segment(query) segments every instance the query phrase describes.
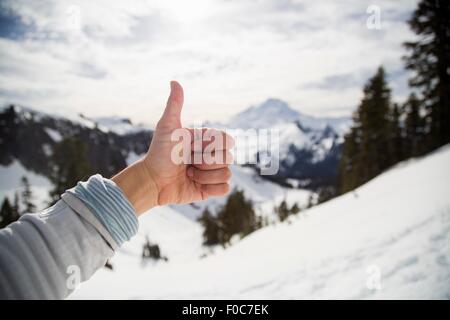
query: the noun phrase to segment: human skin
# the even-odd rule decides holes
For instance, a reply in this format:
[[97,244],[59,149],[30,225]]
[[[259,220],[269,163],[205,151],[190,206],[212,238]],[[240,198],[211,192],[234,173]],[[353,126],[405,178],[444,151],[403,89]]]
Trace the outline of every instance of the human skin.
[[[177,81],[170,82],[171,91],[164,112],[157,125],[148,151],[144,157],[126,168],[116,175],[112,179],[122,190],[135,209],[138,216],[156,206],[171,204],[183,204],[207,199],[214,196],[224,196],[229,190],[228,182],[231,177],[230,165],[233,161],[230,150],[234,145],[233,139],[223,132],[216,131],[224,142],[212,149],[207,147],[211,142],[202,141],[200,149],[191,148],[196,152],[200,152],[202,156],[220,153],[222,161],[212,163],[203,160],[194,164],[177,163],[171,158],[172,150],[180,142],[172,140],[172,135],[175,130],[184,130],[193,138],[199,130],[205,133],[205,129],[195,129],[183,128],[181,122],[181,113],[184,101],[183,89]],[[188,150],[193,158],[194,151]]]

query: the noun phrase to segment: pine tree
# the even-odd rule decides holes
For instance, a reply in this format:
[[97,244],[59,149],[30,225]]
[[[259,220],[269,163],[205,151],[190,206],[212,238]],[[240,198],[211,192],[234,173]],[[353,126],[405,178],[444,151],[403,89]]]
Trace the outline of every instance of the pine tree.
[[421,95],[420,100],[422,100],[427,112],[427,121],[430,127],[429,129],[431,136],[430,143],[428,147],[429,150],[450,142],[450,18],[450,1],[446,0],[421,0],[408,23],[410,27],[418,36],[418,41],[406,42],[404,45],[409,52],[408,56],[404,57],[406,64],[406,68],[412,70],[415,74],[410,80],[410,85],[420,91]]
[[33,195],[30,186],[29,182],[26,176],[23,176],[21,180],[22,188],[21,198],[23,207],[24,207],[23,213],[31,213],[35,211],[36,207],[32,202],[33,198]]
[[389,131],[390,147],[389,151],[390,153],[390,165],[394,164],[404,159],[405,158],[404,141],[401,122],[400,120],[401,114],[400,108],[398,104],[394,104],[390,111],[390,133]]
[[297,203],[294,203],[294,204],[291,208],[290,210],[291,214],[298,214],[301,210]]
[[14,196],[13,205],[13,210],[19,214],[19,215],[21,214],[20,205],[20,200],[18,192],[15,192]]
[[283,200],[278,207],[275,208],[275,211],[280,221],[281,222],[285,221],[290,214],[290,210],[288,208],[287,204],[285,200]]
[[373,178],[394,163],[392,152],[389,152],[391,143],[390,141],[391,123],[391,105],[390,90],[386,82],[384,69],[380,67],[372,78],[367,83],[364,88],[364,96],[353,117],[353,125],[349,133],[345,136],[345,140],[341,160],[339,166],[339,193],[343,193],[353,189]]
[[237,234],[243,237],[256,230],[256,219],[252,201],[246,199],[243,191],[235,189],[229,196],[225,204],[218,213],[218,222],[221,228],[220,236],[219,240],[222,245],[228,243],[233,235]]
[[363,182],[367,181],[379,174],[391,164],[389,152],[389,128],[390,124],[389,120],[390,108],[390,90],[387,85],[385,78],[385,74],[384,70],[381,66],[374,77],[370,79],[364,90],[364,97],[359,109],[361,122],[361,154],[360,159],[361,163],[366,165],[361,165],[362,170]]
[[218,221],[217,220],[214,216],[212,216],[208,208],[206,207],[202,214],[202,215],[199,219],[199,220],[203,226],[204,229],[203,234],[203,244],[208,246],[215,245],[220,243],[220,234],[221,230],[220,230]]
[[148,236],[146,236],[146,238],[145,242],[143,246],[142,257],[144,260],[147,259],[153,259],[157,260],[162,259],[168,262],[168,258],[161,255],[161,251],[158,244],[155,244],[151,243]]
[[66,190],[75,186],[77,182],[86,178],[90,175],[94,173],[87,157],[87,149],[86,144],[81,141],[80,139],[71,137],[73,138],[67,138],[63,140],[55,146],[52,158],[51,160],[53,169],[50,179],[52,182],[54,187],[50,194],[53,203],[55,203]]
[[361,133],[360,124],[358,116],[358,112],[355,112],[353,116],[353,125],[349,132],[344,137],[344,142],[340,162],[338,168],[338,189],[339,193],[344,193],[353,189],[361,183],[359,174],[361,170],[361,164],[359,160],[361,144],[360,141]]
[[11,204],[8,198],[6,197],[5,197],[0,210],[0,228],[3,228],[7,226],[11,223],[18,220],[20,217],[19,213],[17,212]]
[[406,115],[405,124],[405,151],[407,157],[412,157],[420,155],[426,150],[424,145],[425,141],[425,122],[420,113],[421,109],[421,105],[419,101],[414,93],[412,93],[403,107],[404,111]]

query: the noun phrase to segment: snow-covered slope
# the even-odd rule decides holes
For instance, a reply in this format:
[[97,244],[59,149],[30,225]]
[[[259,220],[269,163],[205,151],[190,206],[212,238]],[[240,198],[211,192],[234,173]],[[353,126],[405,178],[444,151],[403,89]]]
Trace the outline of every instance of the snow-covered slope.
[[0,198],[1,202],[6,196],[12,201],[16,193],[18,193],[20,197],[21,189],[21,181],[22,177],[26,177],[29,181],[34,198],[34,203],[38,209],[42,209],[46,208],[49,200],[49,192],[51,188],[51,183],[47,177],[35,173],[24,168],[16,159],[14,162],[7,166],[0,166]]
[[344,140],[344,135],[348,130],[352,122],[349,117],[316,117],[304,114],[292,108],[284,101],[277,99],[269,99],[258,105],[253,106],[232,117],[225,123],[207,123],[206,126],[230,129],[241,129],[229,131],[241,145],[248,145],[247,151],[248,157],[254,161],[258,152],[263,155],[267,149],[265,140],[259,141],[259,135],[261,131],[256,132],[255,129],[270,129],[269,137],[279,137],[278,151],[271,144],[269,153],[271,154],[272,160],[278,158],[280,165],[280,170],[276,173],[278,181],[287,182],[290,177],[301,181],[302,185],[312,190],[331,185],[337,176],[337,168],[341,151],[341,147]]
[[[264,179],[257,175],[253,169],[248,167],[232,166],[231,169],[233,173],[230,183],[231,187],[244,191],[246,198],[251,199],[257,214],[269,217],[269,220],[274,220],[273,207],[279,204],[283,199],[290,205],[292,205],[296,202],[300,207],[304,207],[308,204],[308,199],[312,192],[304,189],[289,189]],[[214,212],[225,203],[226,198],[212,198],[205,201],[198,202],[190,205],[176,205],[170,206],[175,210],[183,214],[190,219],[195,220],[199,217],[205,208],[207,207]]]
[[[71,298],[251,298],[297,298],[350,298],[362,299],[383,298],[433,298],[450,299],[450,199],[448,195],[450,188],[450,146],[446,146],[426,157],[400,164],[352,192],[304,212],[287,222],[259,230],[228,249],[206,258],[164,263],[142,267],[132,263],[117,264],[117,271],[100,270],[89,282],[85,283],[73,294]],[[167,238],[176,239],[181,229],[165,230]],[[179,250],[190,245],[189,241],[174,241]]]

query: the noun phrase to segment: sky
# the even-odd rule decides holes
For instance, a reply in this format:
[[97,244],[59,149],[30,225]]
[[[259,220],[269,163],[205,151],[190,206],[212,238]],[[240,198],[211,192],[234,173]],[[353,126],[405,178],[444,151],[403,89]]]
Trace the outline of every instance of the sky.
[[[88,116],[118,116],[129,117],[135,122],[155,124],[162,112],[169,92],[169,80],[178,80],[185,88],[185,104],[182,117],[185,122],[222,121],[252,105],[256,105],[269,98],[283,99],[300,112],[318,116],[349,116],[362,97],[362,86],[375,72],[379,65],[383,65],[387,72],[395,101],[402,102],[408,93],[407,80],[410,75],[405,71],[401,57],[406,53],[401,43],[415,38],[406,23],[417,3],[411,0],[381,1],[350,0],[332,1],[259,0],[136,0],[118,1],[96,0],[91,1],[41,0],[0,0],[0,104],[15,103],[52,113],[82,113]],[[381,24],[375,24],[378,16]]]

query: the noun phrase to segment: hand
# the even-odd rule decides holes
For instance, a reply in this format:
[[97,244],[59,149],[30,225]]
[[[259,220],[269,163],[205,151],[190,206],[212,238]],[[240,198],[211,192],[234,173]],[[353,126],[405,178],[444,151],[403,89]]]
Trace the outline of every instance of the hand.
[[[233,146],[234,142],[231,137],[220,131],[208,131],[204,129],[190,129],[182,128],[180,116],[183,104],[183,89],[179,83],[172,81],[170,94],[165,111],[158,123],[149,149],[145,157],[127,168],[112,178],[124,192],[135,208],[137,213],[140,214],[157,205],[176,204],[188,203],[206,199],[212,196],[221,196],[227,193],[229,189],[228,181],[232,175],[229,166],[233,160],[229,151]],[[213,144],[214,139],[210,141],[203,141],[199,143],[200,148],[194,148],[193,143],[191,150],[183,148],[189,155],[188,159],[193,160],[195,152],[201,152],[200,162],[191,165],[185,163],[177,164],[172,157],[172,151],[180,141],[173,141],[172,135],[175,130],[182,130],[193,139],[200,134],[211,133],[216,139],[220,137],[223,143],[217,145]],[[205,161],[206,156],[213,156],[221,154],[216,162]]]

